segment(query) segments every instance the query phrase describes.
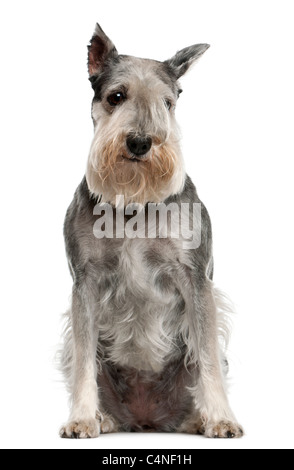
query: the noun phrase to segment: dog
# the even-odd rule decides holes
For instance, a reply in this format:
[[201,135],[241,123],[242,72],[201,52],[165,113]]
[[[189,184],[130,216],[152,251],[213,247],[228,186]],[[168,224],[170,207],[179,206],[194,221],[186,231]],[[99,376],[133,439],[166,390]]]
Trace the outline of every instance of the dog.
[[[179,51],[170,59],[163,62],[120,55],[112,42],[97,24],[88,49],[88,71],[94,94],[92,109],[94,132],[85,175],[67,212],[64,229],[67,258],[73,281],[71,304],[68,314],[61,362],[71,400],[70,420],[60,430],[61,438],[97,438],[100,433],[124,432],[173,432],[201,434],[209,438],[240,438],[244,430],[237,422],[228,402],[226,390],[227,364],[224,341],[227,337],[226,307],[219,292],[214,286],[211,224],[207,210],[199,198],[190,177],[185,172],[175,111],[176,103],[182,91],[179,79],[208,48],[208,44],[197,44]],[[161,228],[159,217],[151,218],[157,210],[160,218],[164,209],[167,216]],[[189,209],[201,206],[200,214]],[[178,222],[182,230],[175,230]]]

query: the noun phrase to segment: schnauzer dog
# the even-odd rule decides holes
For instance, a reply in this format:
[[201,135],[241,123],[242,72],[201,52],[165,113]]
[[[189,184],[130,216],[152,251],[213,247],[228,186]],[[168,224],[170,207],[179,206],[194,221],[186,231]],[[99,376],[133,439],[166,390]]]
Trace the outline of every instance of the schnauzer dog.
[[[88,71],[94,94],[92,109],[94,132],[85,175],[75,194],[66,216],[64,230],[68,262],[73,281],[71,305],[67,318],[64,345],[61,355],[62,367],[71,397],[71,411],[68,423],[61,428],[60,435],[64,438],[97,438],[99,434],[119,431],[199,433],[211,438],[238,438],[244,433],[234,416],[227,400],[225,379],[228,366],[224,353],[227,333],[226,306],[212,282],[213,274],[212,240],[210,219],[206,209],[199,199],[192,181],[184,170],[175,115],[176,102],[182,90],[178,80],[208,48],[208,44],[197,44],[177,52],[175,56],[163,62],[118,54],[113,44],[98,24],[88,47]],[[185,245],[183,231],[173,236],[170,207],[177,208],[183,228],[189,229],[195,220],[194,213],[186,209],[191,205],[201,205],[200,220],[192,232],[200,229],[200,240],[196,247]],[[158,218],[150,222],[151,209],[160,210],[165,204],[169,216],[162,232]],[[134,237],[140,220],[145,227]],[[97,222],[100,227],[100,234],[94,233]],[[133,232],[126,230],[131,220]],[[153,222],[155,233],[149,234]]]

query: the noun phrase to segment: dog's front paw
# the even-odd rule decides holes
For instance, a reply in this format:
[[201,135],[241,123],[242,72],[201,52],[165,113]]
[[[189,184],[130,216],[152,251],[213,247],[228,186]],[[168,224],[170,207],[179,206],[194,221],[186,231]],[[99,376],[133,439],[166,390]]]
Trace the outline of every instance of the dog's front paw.
[[99,425],[99,421],[95,419],[84,420],[74,421],[70,422],[61,428],[60,433],[60,437],[66,439],[83,439],[98,438],[100,433]]
[[228,421],[222,421],[218,423],[207,423],[203,433],[206,437],[211,438],[223,438],[227,439],[240,438],[245,434],[241,426],[235,423]]

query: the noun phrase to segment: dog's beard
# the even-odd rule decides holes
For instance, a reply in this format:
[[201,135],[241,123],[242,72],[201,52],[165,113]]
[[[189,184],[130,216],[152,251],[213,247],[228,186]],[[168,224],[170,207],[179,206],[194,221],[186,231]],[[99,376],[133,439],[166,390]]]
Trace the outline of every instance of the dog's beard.
[[146,158],[140,161],[131,159],[125,146],[125,137],[122,136],[111,139],[106,143],[102,143],[100,139],[94,139],[91,147],[88,161],[86,177],[90,192],[97,196],[101,196],[103,202],[107,202],[115,205],[117,195],[123,195],[125,204],[134,203],[138,203],[144,205],[149,202],[160,203],[170,196],[179,193],[183,189],[184,181],[184,170],[180,148],[174,143],[166,142],[162,144],[155,142]]

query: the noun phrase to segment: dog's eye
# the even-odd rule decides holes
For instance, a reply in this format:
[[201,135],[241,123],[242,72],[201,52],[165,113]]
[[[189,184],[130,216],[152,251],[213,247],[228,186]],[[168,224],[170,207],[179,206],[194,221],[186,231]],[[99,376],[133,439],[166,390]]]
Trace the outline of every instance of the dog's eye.
[[122,92],[118,92],[111,94],[107,99],[108,103],[112,106],[116,106],[120,104],[124,101],[126,97],[125,96]]
[[165,99],[165,104],[168,110],[170,110],[172,107],[172,103],[167,99]]

